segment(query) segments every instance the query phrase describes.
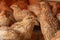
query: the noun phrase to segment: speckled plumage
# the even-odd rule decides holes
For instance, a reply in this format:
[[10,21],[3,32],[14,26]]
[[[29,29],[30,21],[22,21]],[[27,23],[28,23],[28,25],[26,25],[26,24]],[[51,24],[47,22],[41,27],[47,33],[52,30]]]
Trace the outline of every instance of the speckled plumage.
[[6,26],[1,26],[0,29],[0,40],[19,40],[19,38],[18,33],[17,33],[13,30],[10,28]]
[[41,10],[40,9],[41,12],[40,13],[39,20],[41,25],[41,29],[44,36],[45,40],[51,40],[51,39],[57,31],[59,26],[58,25],[58,20],[55,19],[57,18],[54,18],[50,9],[49,8],[48,4],[45,2],[40,2],[40,6]]
[[23,21],[19,22],[16,23],[11,26],[11,28],[19,32],[21,37],[22,36],[25,37],[21,40],[26,40],[31,38],[31,33],[33,32],[34,24],[34,18],[31,16],[26,16]]

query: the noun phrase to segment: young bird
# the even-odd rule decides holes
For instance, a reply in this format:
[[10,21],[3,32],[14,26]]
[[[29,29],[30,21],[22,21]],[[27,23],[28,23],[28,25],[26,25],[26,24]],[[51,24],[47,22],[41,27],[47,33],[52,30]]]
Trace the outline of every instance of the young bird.
[[0,14],[0,26],[8,26],[10,24],[10,20],[6,17],[5,12],[6,11],[1,11]]
[[41,27],[42,32],[45,40],[51,40],[51,38],[53,38],[59,27],[58,21],[53,15],[48,5],[49,4],[44,1],[42,1],[41,3],[40,1],[40,6],[41,10],[40,11],[40,15],[38,16]]
[[[12,15],[13,13],[12,13],[12,10],[7,6],[7,4],[5,3],[5,1],[2,1],[0,2],[0,12],[4,11],[4,13],[1,14],[3,14],[6,15],[6,17],[12,22],[14,21],[13,15]],[[4,13],[5,13],[5,14]]]
[[11,7],[13,10],[13,15],[16,21],[20,21],[25,17],[27,13],[22,13],[22,11],[19,7],[19,6],[15,4],[16,5],[11,5]]
[[26,40],[31,38],[31,35],[33,31],[34,25],[34,20],[33,16],[26,16],[23,21],[15,23],[11,26],[11,28],[19,32],[20,33],[20,37],[23,37],[22,40]]
[[10,28],[6,26],[1,26],[0,29],[0,40],[20,40],[17,32],[16,32]]

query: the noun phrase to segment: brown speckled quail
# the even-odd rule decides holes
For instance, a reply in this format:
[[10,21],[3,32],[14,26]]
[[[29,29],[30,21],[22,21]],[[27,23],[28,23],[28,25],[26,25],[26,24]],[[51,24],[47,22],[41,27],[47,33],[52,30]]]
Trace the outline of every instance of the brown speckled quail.
[[20,21],[25,17],[27,13],[22,13],[22,11],[19,7],[19,6],[15,4],[16,5],[11,5],[11,7],[13,10],[13,15],[15,19],[15,20]]
[[10,24],[10,20],[6,17],[5,12],[6,11],[1,11],[0,14],[0,26],[8,26]]
[[[5,2],[6,1],[1,1],[0,4],[0,12],[1,16],[3,14],[11,21],[12,24],[14,20],[12,13],[13,14],[11,9],[9,8]],[[3,10],[5,12],[2,13]],[[2,19],[3,19],[3,17],[1,17]],[[9,22],[8,19],[7,22]],[[5,19],[6,19],[6,18],[5,17]],[[3,21],[3,20],[2,20],[2,21]]]
[[41,8],[40,12],[40,16],[39,17],[38,15],[41,26],[41,29],[45,40],[51,40],[51,39],[57,31],[59,27],[58,22],[58,21],[52,14],[51,10],[49,8],[48,3],[45,2],[45,1],[41,1],[43,2],[40,2],[40,8]]
[[33,31],[34,25],[34,20],[33,16],[26,16],[23,21],[14,23],[11,27],[13,29],[19,32],[20,33],[20,37],[23,36],[22,40],[26,40],[31,38],[31,35]]
[[6,26],[1,26],[0,29],[0,40],[20,40],[20,39],[17,32],[16,32],[10,28]]

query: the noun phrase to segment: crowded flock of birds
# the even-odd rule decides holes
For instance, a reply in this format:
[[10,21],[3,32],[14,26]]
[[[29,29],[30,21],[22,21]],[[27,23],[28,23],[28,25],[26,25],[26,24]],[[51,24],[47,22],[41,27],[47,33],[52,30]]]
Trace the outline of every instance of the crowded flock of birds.
[[[35,40],[33,39],[31,39],[34,27],[34,25],[39,25],[40,26],[41,30],[40,30],[42,33],[45,40],[60,40],[60,29],[59,25],[60,19],[60,13],[57,14],[55,18],[54,13],[52,13],[48,5],[45,1],[42,1],[42,3],[41,1],[39,5],[28,5],[28,9],[25,9],[21,10],[21,8],[16,4],[12,4],[9,8],[4,2],[0,2],[0,40]],[[37,40],[43,40],[41,38],[39,39],[35,39]],[[40,35],[36,37],[42,36]],[[39,24],[39,23],[40,23],[41,24]],[[40,34],[40,33],[39,32],[39,34]]]

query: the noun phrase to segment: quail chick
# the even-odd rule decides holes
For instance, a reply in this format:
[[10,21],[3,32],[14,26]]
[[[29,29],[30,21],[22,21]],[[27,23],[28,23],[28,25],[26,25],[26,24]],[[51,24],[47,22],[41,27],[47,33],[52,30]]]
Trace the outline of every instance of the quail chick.
[[19,38],[18,33],[17,33],[13,30],[10,28],[6,26],[1,26],[0,29],[0,40],[19,40]]
[[33,13],[28,10],[22,10],[21,17],[22,19],[23,17],[22,21],[26,16],[29,17],[27,16],[32,16],[34,19],[34,25],[39,25],[39,23],[36,17],[37,16],[33,14],[35,13]]
[[33,32],[34,22],[34,18],[31,16],[26,16],[23,21],[15,23],[11,26],[11,28],[19,32],[21,37],[22,36],[25,37],[21,39],[23,40],[26,40],[31,38],[32,30]]
[[[20,16],[22,16],[21,9],[17,6],[19,5],[11,5],[11,7],[13,10],[13,15],[16,21],[21,21],[22,17]],[[20,19],[20,17],[21,17],[21,18]]]
[[13,15],[11,14],[13,14],[11,9],[9,8],[5,2],[6,1],[1,1],[0,4],[0,12],[3,11],[4,11],[7,18],[12,22],[14,21]]
[[16,21],[13,16],[13,12],[7,11],[5,11],[6,16],[11,22],[10,23],[10,27],[13,23],[17,22]]
[[10,24],[10,20],[6,17],[5,12],[6,11],[1,11],[0,14],[0,26],[8,26]]
[[40,9],[41,13],[40,11],[40,16],[37,17],[39,17],[39,21],[41,25],[41,29],[45,40],[51,40],[52,36],[53,38],[55,34],[59,28],[58,20],[53,16],[51,11],[48,5],[48,2],[47,4],[44,0],[43,2],[40,2],[40,6],[41,10]]

